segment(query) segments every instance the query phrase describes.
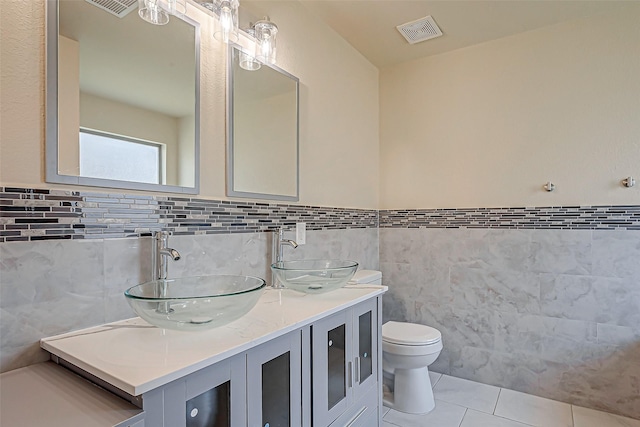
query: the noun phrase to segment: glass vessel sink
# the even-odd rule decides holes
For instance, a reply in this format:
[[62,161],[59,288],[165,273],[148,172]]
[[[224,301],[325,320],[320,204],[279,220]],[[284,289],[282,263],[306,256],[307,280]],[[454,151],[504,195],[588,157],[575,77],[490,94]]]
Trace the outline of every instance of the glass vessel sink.
[[125,291],[126,300],[138,316],[149,323],[158,327],[177,330],[200,330],[218,327],[231,322],[241,317],[253,308],[262,294],[266,285],[263,279],[249,276],[229,275],[211,275],[173,279],[164,279],[147,282],[132,287]]
[[276,277],[285,287],[306,293],[314,294],[325,293],[342,287],[352,278],[358,267],[358,262],[347,260],[299,260],[297,261],[283,261],[272,264],[271,268]]

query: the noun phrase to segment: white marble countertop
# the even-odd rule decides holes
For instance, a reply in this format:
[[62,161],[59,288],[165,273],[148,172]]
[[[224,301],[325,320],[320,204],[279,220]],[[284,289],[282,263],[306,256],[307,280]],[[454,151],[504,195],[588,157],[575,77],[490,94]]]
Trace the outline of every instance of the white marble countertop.
[[277,337],[312,323],[319,319],[381,294],[387,290],[386,286],[357,285],[343,288],[325,294],[309,295],[286,289],[279,290],[267,289],[254,308],[245,316],[227,325],[214,329],[195,332],[174,331],[154,327],[139,318],[131,319],[42,339],[41,348],[69,362],[133,396],[137,396]]

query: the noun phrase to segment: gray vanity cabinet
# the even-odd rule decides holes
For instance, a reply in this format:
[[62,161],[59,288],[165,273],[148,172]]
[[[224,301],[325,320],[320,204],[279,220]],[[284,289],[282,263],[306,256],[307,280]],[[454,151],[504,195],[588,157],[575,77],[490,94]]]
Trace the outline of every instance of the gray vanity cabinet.
[[205,368],[160,388],[151,391],[143,395],[143,407],[146,413],[145,425],[160,427],[227,427],[246,426],[246,385],[245,354],[240,354]]
[[379,378],[378,354],[379,348],[378,299],[374,298],[315,322],[312,326],[312,344],[313,426],[322,427],[332,425],[377,425],[378,420],[379,392],[377,385]]
[[253,427],[297,427],[302,425],[301,340],[301,332],[297,331],[275,339],[250,350],[247,354],[247,374],[248,388],[247,392],[248,426]]
[[[290,305],[296,308],[265,320],[253,334],[249,333],[236,347],[220,346],[213,332],[194,342],[194,353],[182,352],[183,363],[171,360],[165,365],[147,365],[147,350],[128,346],[131,341],[143,336],[152,343],[166,346],[165,340],[179,340],[180,336],[149,335],[146,327],[99,328],[66,337],[42,340],[43,348],[51,352],[53,360],[113,393],[112,397],[127,408],[115,425],[126,427],[371,427],[379,425],[382,400],[380,385],[381,376],[381,291],[360,291],[344,290],[328,296],[284,299],[284,311]],[[118,348],[118,339],[108,341],[117,348],[112,354],[128,350],[137,356],[133,365],[117,366],[117,361],[104,366],[104,358],[92,363],[97,354],[91,346],[100,343],[102,333],[119,334],[125,344]],[[61,357],[67,352],[91,369],[87,370]],[[294,305],[308,305],[308,313],[301,315],[302,309]],[[261,326],[268,332],[260,336]],[[227,330],[219,340],[227,339]],[[217,351],[216,347],[225,347],[225,351]],[[59,366],[54,372],[64,372]]]
[[157,427],[296,427],[302,426],[302,355],[302,331],[298,330],[268,341],[245,352],[224,360],[157,389],[144,394],[143,399],[147,425]]

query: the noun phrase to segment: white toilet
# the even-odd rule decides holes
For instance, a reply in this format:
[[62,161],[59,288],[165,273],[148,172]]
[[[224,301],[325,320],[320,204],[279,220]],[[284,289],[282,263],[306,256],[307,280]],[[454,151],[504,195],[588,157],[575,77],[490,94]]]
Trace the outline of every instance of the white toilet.
[[[383,372],[385,382],[389,382],[388,386],[390,392],[385,392],[383,400],[385,405],[401,412],[416,414],[424,414],[434,409],[435,403],[428,368],[438,357],[443,347],[441,333],[436,329],[425,325],[403,322],[388,321],[382,327]],[[380,271],[360,270],[354,276],[351,282],[359,284],[381,284],[382,275]]]

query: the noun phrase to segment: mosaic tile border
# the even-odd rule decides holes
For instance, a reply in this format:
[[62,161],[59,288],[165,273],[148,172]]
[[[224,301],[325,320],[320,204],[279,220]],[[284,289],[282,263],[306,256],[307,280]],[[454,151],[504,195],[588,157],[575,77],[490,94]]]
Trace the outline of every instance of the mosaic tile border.
[[367,228],[495,228],[520,229],[585,229],[610,230],[615,229],[640,230],[640,206],[580,206],[448,209],[369,210],[237,201],[226,201],[181,197],[4,187],[0,187],[0,242],[64,239],[116,238],[146,235],[156,230],[167,230],[177,235],[221,234],[271,231],[280,227],[292,227],[298,222],[306,222],[308,230]]
[[640,230],[640,205],[631,206],[577,206],[543,207],[487,208],[452,209],[431,209],[383,210],[379,211],[379,228],[496,228],[519,229],[576,229],[605,230],[617,229]]
[[282,227],[293,227],[298,222],[306,222],[308,230],[378,228],[378,215],[376,210],[321,207],[253,202],[212,200],[182,197],[109,193],[4,187],[0,187],[0,242],[65,239],[115,238],[145,235],[157,230],[167,230],[177,235],[220,234],[270,231]]

